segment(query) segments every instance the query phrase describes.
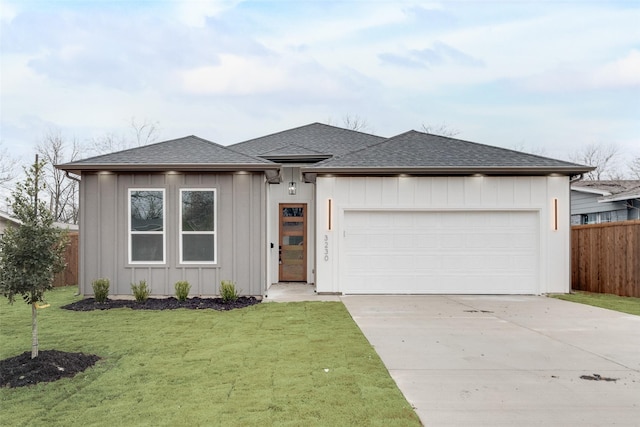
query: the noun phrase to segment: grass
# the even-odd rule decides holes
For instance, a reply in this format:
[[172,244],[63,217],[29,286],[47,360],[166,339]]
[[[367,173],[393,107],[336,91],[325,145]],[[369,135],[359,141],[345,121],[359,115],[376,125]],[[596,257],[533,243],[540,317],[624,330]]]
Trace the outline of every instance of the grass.
[[551,295],[552,297],[568,301],[585,304],[608,309],[635,315],[640,315],[640,298],[630,297],[625,297],[609,294],[590,293],[590,292],[575,291],[571,294],[563,294]]
[[[103,358],[96,366],[72,378],[15,389],[1,388],[2,425],[22,426],[55,425],[110,426],[179,425],[238,426],[268,425],[291,426],[405,426],[420,425],[419,419],[396,386],[379,358],[340,302],[267,303],[228,312],[208,310],[140,311],[127,309],[85,312],[64,311],[58,307],[73,301],[75,288],[59,288],[45,295],[52,306],[39,312],[40,348],[97,354]],[[30,350],[30,307],[19,300],[12,306],[4,300],[0,304],[0,360]]]

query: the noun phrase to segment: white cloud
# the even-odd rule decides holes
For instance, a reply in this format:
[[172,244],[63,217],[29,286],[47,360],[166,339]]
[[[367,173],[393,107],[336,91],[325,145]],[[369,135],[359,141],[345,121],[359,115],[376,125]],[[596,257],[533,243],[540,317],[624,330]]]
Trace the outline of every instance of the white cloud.
[[628,54],[621,58],[610,61],[602,65],[590,68],[582,64],[563,64],[539,74],[523,79],[521,86],[529,91],[553,93],[558,91],[563,93],[590,90],[601,90],[627,88],[640,88],[640,51],[632,49]]
[[366,85],[366,81],[354,82],[348,71],[340,71],[327,70],[315,62],[293,57],[285,58],[276,56],[242,57],[229,54],[221,54],[219,65],[196,67],[178,72],[178,78],[184,91],[196,95],[260,96],[268,94],[286,98],[288,94],[294,94],[302,102],[313,102],[313,100],[346,99]]
[[633,49],[625,57],[607,64],[595,70],[591,75],[589,79],[589,83],[592,87],[601,88],[636,87],[640,87],[640,50]]
[[216,16],[224,11],[233,8],[243,0],[173,0],[175,4],[176,15],[179,20],[188,26],[195,27],[204,27],[206,23],[207,18]]
[[597,2],[539,2],[523,1],[443,2],[424,11],[424,1],[324,1],[316,0],[239,2],[235,0],[150,2],[102,1],[1,1],[3,33],[1,98],[3,139],[9,144],[35,141],[44,126],[54,125],[81,140],[111,132],[125,134],[131,116],[160,122],[162,140],[193,133],[225,144],[310,122],[356,114],[366,119],[378,134],[390,136],[425,123],[445,123],[462,131],[462,137],[492,144],[550,144],[550,156],[563,149],[562,145],[593,141],[594,135],[627,141],[638,141],[637,117],[631,117],[640,105],[632,98],[640,79],[640,32],[637,25],[638,7]]

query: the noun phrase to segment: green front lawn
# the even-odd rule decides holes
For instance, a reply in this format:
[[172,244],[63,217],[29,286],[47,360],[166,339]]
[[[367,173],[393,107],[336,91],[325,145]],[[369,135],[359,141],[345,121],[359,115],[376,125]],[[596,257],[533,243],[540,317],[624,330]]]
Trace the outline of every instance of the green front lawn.
[[[65,311],[58,307],[74,301],[75,288],[61,288],[46,294],[51,307],[39,311],[40,350],[52,349],[96,354],[103,358],[97,365],[73,378],[14,389],[2,388],[0,392],[3,425],[125,426],[162,425],[252,426],[257,425],[306,426],[313,425],[420,426],[419,420],[396,386],[379,358],[340,302],[267,303],[228,312],[208,310],[136,311],[128,309],[82,312]],[[0,303],[0,360],[31,350],[30,307],[19,300],[12,307],[5,300]]]
[[551,295],[552,297],[565,300],[590,305],[617,311],[636,315],[640,315],[640,298],[629,297],[625,297],[609,294],[590,293],[590,292],[575,291],[571,294],[563,294]]

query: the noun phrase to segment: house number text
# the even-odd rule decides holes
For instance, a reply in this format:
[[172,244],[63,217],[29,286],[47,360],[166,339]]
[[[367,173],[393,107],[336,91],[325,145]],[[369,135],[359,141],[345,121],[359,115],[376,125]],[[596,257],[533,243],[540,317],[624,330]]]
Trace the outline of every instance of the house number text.
[[329,245],[328,240],[329,242],[328,235],[325,234],[324,237],[324,261],[327,262],[329,261]]

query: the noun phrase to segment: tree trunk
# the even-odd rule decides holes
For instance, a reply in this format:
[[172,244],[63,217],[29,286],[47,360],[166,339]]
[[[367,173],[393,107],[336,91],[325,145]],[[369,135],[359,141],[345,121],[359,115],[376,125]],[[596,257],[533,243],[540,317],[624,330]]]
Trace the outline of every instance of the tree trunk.
[[38,357],[38,340],[37,317],[37,311],[36,304],[34,301],[32,304],[32,345],[31,358],[33,359]]

